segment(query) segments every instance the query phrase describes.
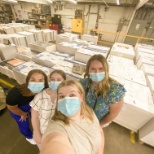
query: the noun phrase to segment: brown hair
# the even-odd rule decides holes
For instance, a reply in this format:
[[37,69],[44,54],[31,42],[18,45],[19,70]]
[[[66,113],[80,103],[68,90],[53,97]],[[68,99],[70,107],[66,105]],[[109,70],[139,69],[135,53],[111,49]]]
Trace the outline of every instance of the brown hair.
[[32,93],[28,88],[29,81],[31,77],[34,73],[38,73],[43,75],[44,77],[44,82],[45,86],[44,89],[50,87],[48,86],[48,82],[47,75],[44,73],[45,72],[39,69],[34,69],[32,70],[28,73],[28,74],[26,78],[26,83],[18,86],[19,91],[20,91],[23,96],[31,96],[32,94]]
[[60,74],[65,81],[66,79],[66,75],[64,71],[56,69],[57,70],[52,71],[49,76],[50,77],[55,73]]
[[103,66],[105,71],[105,77],[99,85],[99,86],[96,93],[98,96],[98,94],[102,94],[103,98],[105,98],[107,94],[110,89],[110,84],[108,83],[115,80],[110,77],[109,76],[109,67],[107,61],[104,56],[100,55],[102,54],[96,54],[98,55],[93,55],[88,61],[86,66],[85,75],[84,73],[84,78],[88,77],[89,79],[89,70],[91,63],[95,60],[96,60],[102,63]]
[[[82,94],[83,94],[83,102],[81,102],[81,115],[85,116],[84,117],[84,118],[88,118],[89,120],[93,121],[93,110],[86,104],[85,99],[85,95],[84,90],[82,86],[78,81],[72,80],[64,80],[59,86],[57,90],[57,103],[58,105],[58,95],[60,88],[67,86],[77,87],[75,88],[77,88],[79,93]],[[55,113],[52,119],[55,120],[60,120],[64,122],[65,124],[69,124],[69,120],[68,117],[67,117],[60,112],[59,112],[57,108],[58,108],[58,106],[57,104],[56,107]]]

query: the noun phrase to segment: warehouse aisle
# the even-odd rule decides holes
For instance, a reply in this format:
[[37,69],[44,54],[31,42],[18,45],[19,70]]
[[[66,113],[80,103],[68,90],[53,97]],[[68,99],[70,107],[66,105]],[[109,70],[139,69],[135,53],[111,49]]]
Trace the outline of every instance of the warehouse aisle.
[[[16,124],[9,114],[9,113],[6,108],[4,113],[0,116],[0,128],[1,132],[0,143],[0,154],[38,154],[39,152],[36,146],[34,145],[29,144],[25,139],[19,132]],[[154,154],[154,148],[151,147],[147,145],[142,145],[138,143],[132,144],[134,143],[131,143],[129,135],[130,131],[114,123],[113,122],[110,126],[105,128],[104,131],[106,139],[105,146],[105,153],[103,154],[115,154],[116,152],[119,154]]]

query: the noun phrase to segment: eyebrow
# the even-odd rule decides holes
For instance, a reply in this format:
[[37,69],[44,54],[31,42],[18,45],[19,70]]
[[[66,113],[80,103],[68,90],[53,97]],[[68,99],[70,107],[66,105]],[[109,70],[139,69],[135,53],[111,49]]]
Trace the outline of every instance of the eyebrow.
[[[77,92],[73,90],[71,91],[69,92]],[[58,94],[62,94],[64,93],[60,93]]]

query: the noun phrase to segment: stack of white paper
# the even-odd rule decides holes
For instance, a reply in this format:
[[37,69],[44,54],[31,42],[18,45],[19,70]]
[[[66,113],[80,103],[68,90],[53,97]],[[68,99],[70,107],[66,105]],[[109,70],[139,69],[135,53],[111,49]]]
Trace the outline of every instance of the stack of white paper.
[[62,42],[57,44],[56,43],[57,51],[58,51],[66,53],[73,55],[75,55],[76,51],[84,46],[82,44],[78,44],[71,42]]
[[23,31],[21,26],[19,25],[15,25],[17,26],[11,26],[14,30],[15,33],[22,32]]
[[154,66],[154,55],[150,54],[145,54],[147,55],[140,55],[139,59],[137,63],[138,64],[136,64],[139,69],[141,68],[143,64],[146,64]]
[[144,73],[142,70],[138,70],[136,66],[134,65],[127,65],[123,64],[122,66],[122,63],[109,63],[110,68],[109,70],[109,74],[113,76],[119,77],[133,82],[146,86],[147,85]]
[[139,139],[145,143],[150,145],[154,147],[154,118],[153,118],[143,126],[139,131]]
[[28,31],[30,26],[31,25],[23,24],[21,25],[22,31]]
[[33,33],[35,37],[35,41],[44,41],[43,37],[43,33],[42,30],[30,29],[31,30],[27,30],[32,33]]
[[45,72],[45,73],[48,77],[51,71],[51,69],[47,67],[43,66],[42,66],[31,61],[30,61],[28,62],[27,62],[21,65],[14,68],[13,71],[15,75],[16,79],[19,84],[21,84],[25,83],[26,77],[29,72],[30,71],[34,69],[39,69]]
[[43,37],[45,42],[54,41],[56,40],[57,32],[56,30],[44,29],[46,30],[42,30],[43,34]]
[[28,46],[28,43],[25,36],[17,34],[14,34],[10,35],[13,41],[13,43],[17,45],[18,46],[26,46],[24,47]]
[[93,43],[97,45],[98,40],[98,36],[94,36],[87,34],[83,34],[81,37],[82,40],[85,40],[91,42],[95,42]]
[[147,57],[149,53],[149,56],[152,55],[150,56],[154,55],[154,49],[150,49],[138,47],[135,52],[136,54],[136,63],[137,63],[141,55],[142,55],[142,58],[145,54],[145,57],[147,53]]
[[63,42],[70,42],[74,40],[74,39],[78,39],[79,38],[79,34],[65,33],[61,34],[58,34],[56,37],[56,44]]
[[147,77],[146,75],[147,83],[150,89],[152,94],[154,93],[154,77],[148,75]]
[[133,65],[134,67],[134,61],[133,60],[121,57],[110,55],[109,55],[107,59],[107,60],[109,64],[113,64],[114,66],[115,63],[119,63],[121,66],[125,65],[129,66],[127,65]]
[[105,58],[107,55],[108,51],[105,52],[104,50],[103,52],[88,50],[90,49],[81,48],[80,49],[79,48],[75,54],[75,60],[80,61],[86,63],[87,63],[87,62],[91,56],[95,55],[96,54],[100,54],[104,56]]
[[106,58],[110,50],[110,47],[103,46],[93,45],[87,45],[89,46],[84,46],[84,48],[95,52],[97,52],[99,53],[97,54],[102,53],[105,55]]
[[64,61],[63,60],[61,64],[57,64],[51,68],[53,69],[56,70],[54,69],[59,69],[63,70],[66,74],[67,75],[67,79],[72,79],[79,80],[83,78],[83,75],[80,75],[72,72],[73,64],[75,63],[72,62]]
[[75,39],[71,42],[74,42],[78,44],[89,45],[95,44],[93,43],[95,42],[90,42],[86,40],[76,39]]
[[126,44],[122,43],[116,43],[118,42],[114,43],[111,49],[110,54],[111,55],[113,55],[123,57],[130,59],[132,59],[133,60],[135,56],[135,54],[133,46],[131,45]]
[[[151,93],[149,88],[145,86],[132,82],[125,80],[124,83],[124,87],[125,87],[127,91],[124,98],[124,103],[123,107],[121,111],[114,121],[115,122],[135,132],[136,132],[146,123],[154,116],[154,110],[152,109],[154,106]],[[120,82],[121,80],[121,78],[117,78],[117,76],[115,79]]]
[[3,31],[4,34],[14,34],[15,32],[13,28],[12,27],[2,26],[1,28],[0,26],[0,30]]
[[27,32],[18,32],[18,34],[23,35],[25,36],[27,41],[28,45],[31,43],[34,43],[35,42],[35,38],[33,33]]
[[44,42],[42,42],[38,41],[40,42],[30,43],[29,46],[31,49],[32,50],[38,52],[42,52],[47,51],[52,52],[56,51],[56,45],[52,43]]
[[43,52],[39,54],[38,54],[32,58],[33,61],[44,66],[52,67],[57,64],[61,64],[64,59],[64,57],[60,56],[47,52]]
[[135,47],[135,50],[138,50],[139,47],[147,49],[151,49],[154,50],[154,46],[146,44],[138,43],[137,43]]
[[8,60],[14,58],[15,58],[17,51],[17,49],[15,45],[8,45],[0,44],[0,55],[2,60]]
[[17,52],[16,57],[25,61],[29,61],[33,59],[31,58],[36,55],[36,53],[31,51],[30,48],[21,46],[17,46],[17,48],[18,54]]
[[10,35],[3,34],[0,34],[0,43],[3,44],[6,42],[6,41],[11,43],[12,45],[13,43],[13,41],[11,37],[11,33]]
[[142,64],[141,68],[139,69],[144,70],[142,71],[146,74],[144,75],[149,75],[154,76],[154,65]]

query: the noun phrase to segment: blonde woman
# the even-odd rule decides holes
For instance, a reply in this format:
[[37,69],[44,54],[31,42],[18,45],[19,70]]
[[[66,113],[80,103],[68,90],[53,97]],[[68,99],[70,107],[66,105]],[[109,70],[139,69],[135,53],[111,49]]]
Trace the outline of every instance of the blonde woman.
[[47,128],[43,137],[42,145],[41,154],[51,154],[49,153],[64,154],[103,154],[104,144],[104,137],[103,132],[99,124],[99,122],[95,115],[93,111],[85,102],[85,96],[84,91],[81,84],[79,82],[72,80],[66,80],[61,83],[58,88],[57,93],[57,104],[55,112],[55,114],[53,117],[53,121],[51,122]]
[[99,120],[102,127],[104,127],[111,123],[114,118],[118,115],[121,109],[124,102],[123,99],[126,91],[123,85],[122,85],[113,79],[109,76],[109,68],[106,58],[99,54],[91,57],[87,63],[87,64],[84,77],[85,78],[80,81],[83,86],[84,89],[86,94],[86,101],[89,106],[93,109],[96,115]]

